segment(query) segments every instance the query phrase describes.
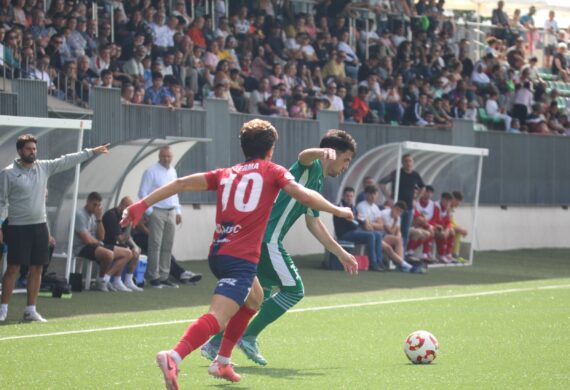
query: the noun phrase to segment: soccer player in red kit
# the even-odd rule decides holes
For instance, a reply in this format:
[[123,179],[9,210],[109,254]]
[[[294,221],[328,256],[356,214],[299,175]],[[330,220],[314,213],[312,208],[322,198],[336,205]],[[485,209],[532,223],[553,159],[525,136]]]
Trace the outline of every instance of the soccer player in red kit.
[[[337,207],[329,202],[317,192],[299,185],[286,168],[271,162],[277,135],[276,129],[267,121],[255,119],[244,124],[240,132],[240,142],[246,161],[231,167],[191,175],[177,179],[165,185],[125,210],[122,223],[125,227],[130,223],[136,224],[146,209],[161,200],[183,191],[217,190],[216,227],[208,258],[210,268],[218,280],[208,312],[190,325],[176,346],[171,350],[159,352],[156,357],[157,363],[164,376],[166,388],[170,390],[178,389],[177,378],[181,361],[215,334],[225,329],[220,351],[221,356],[231,356],[222,352],[235,344],[244,331],[249,321],[260,308],[263,297],[263,291],[256,275],[262,239],[274,200],[281,188],[307,207],[331,213],[342,218],[354,218],[350,208]],[[224,361],[217,360],[208,370],[211,375],[235,382],[241,380],[228,359]]]
[[448,192],[443,192],[440,201],[435,203],[434,214],[431,223],[435,228],[435,238],[438,255],[437,256],[438,261],[445,263],[450,263],[454,261],[453,257],[451,255],[455,238],[455,234],[452,226],[451,209],[452,195]]

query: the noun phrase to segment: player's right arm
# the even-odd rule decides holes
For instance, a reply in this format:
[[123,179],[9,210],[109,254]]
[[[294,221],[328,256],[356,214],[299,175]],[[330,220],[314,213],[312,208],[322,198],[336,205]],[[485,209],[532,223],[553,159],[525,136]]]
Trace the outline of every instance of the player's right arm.
[[123,218],[120,223],[122,227],[128,226],[132,222],[135,227],[145,210],[158,202],[181,192],[195,192],[208,190],[207,173],[198,173],[195,174],[176,179],[157,189],[137,202],[128,207],[123,213]]
[[353,219],[354,217],[351,209],[347,207],[340,207],[333,204],[327,200],[319,193],[313,190],[306,188],[294,181],[291,181],[283,187],[283,190],[300,203],[309,208],[325,212],[327,212],[342,218]]
[[306,149],[300,152],[298,156],[298,159],[301,165],[308,167],[312,165],[314,161],[320,158],[331,160],[336,160],[336,150],[329,148],[309,148],[311,149]]

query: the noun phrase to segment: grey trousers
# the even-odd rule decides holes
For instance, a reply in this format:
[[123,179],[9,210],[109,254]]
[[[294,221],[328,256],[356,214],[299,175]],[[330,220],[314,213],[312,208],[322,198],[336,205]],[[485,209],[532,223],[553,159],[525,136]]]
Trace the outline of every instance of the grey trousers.
[[169,277],[172,250],[175,232],[176,220],[176,209],[167,210],[165,209],[154,208],[149,220],[148,226],[149,230],[148,245],[148,251],[147,278],[150,280],[165,280]]

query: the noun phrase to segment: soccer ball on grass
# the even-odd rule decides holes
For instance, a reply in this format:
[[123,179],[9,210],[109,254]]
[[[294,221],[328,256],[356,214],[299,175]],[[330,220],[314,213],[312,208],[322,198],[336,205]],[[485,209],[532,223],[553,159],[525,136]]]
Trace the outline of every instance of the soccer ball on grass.
[[423,330],[418,330],[409,335],[404,342],[404,351],[409,360],[414,364],[429,364],[437,357],[439,346],[438,342],[434,335],[427,331]]

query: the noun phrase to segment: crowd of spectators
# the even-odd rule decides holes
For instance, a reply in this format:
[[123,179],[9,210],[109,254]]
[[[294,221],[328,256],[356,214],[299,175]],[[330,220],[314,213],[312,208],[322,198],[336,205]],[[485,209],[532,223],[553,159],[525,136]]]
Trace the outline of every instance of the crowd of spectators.
[[[501,1],[493,13],[494,27],[485,39],[483,58],[476,62],[470,55],[473,42],[458,38],[455,22],[444,13],[444,0],[331,1],[321,0],[307,7],[308,12],[296,12],[295,1],[257,0],[214,1],[209,15],[203,1],[195,0],[167,2],[163,0],[100,1],[94,8],[89,0],[53,0],[47,13],[41,7],[43,3],[32,0],[2,1],[0,8],[0,39],[4,44],[2,63],[4,71],[16,77],[27,77],[46,81],[52,94],[77,102],[87,102],[90,88],[96,86],[121,88],[121,101],[126,104],[145,104],[192,108],[196,102],[208,97],[228,99],[230,110],[255,114],[312,119],[320,109],[338,110],[340,120],[361,123],[385,123],[450,128],[454,118],[476,119],[482,115],[503,124],[506,131],[566,134],[570,126],[565,113],[559,109],[558,91],[548,89],[539,75],[536,58],[530,55],[534,49],[534,6],[522,17],[519,10],[511,19],[503,10]],[[545,51],[545,60],[555,76],[565,81],[569,73],[563,31],[558,31],[553,11],[545,27],[551,41]]]

